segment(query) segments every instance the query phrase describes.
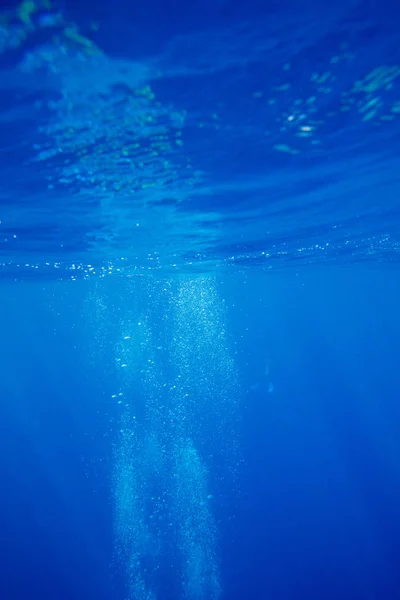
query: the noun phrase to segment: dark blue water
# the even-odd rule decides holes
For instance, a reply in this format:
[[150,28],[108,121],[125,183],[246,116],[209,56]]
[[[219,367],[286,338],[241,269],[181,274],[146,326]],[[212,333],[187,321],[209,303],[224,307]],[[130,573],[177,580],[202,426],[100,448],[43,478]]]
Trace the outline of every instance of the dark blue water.
[[[391,270],[333,269],[284,274],[225,277],[219,282],[220,296],[226,299],[228,320],[241,389],[239,404],[242,462],[239,468],[240,492],[233,497],[230,480],[219,485],[214,507],[218,521],[223,597],[308,598],[328,597],[397,598],[399,549],[399,383],[397,371],[400,325],[397,313],[399,286]],[[112,506],[110,478],[117,412],[110,398],[114,375],[110,366],[112,348],[106,348],[104,363],[88,367],[87,354],[90,342],[82,308],[89,282],[37,285],[33,283],[3,287],[1,305],[2,356],[1,403],[2,484],[1,507],[1,589],[6,598],[115,598],[124,597],[123,575],[109,566],[113,560]],[[118,329],[118,319],[110,317],[108,330]],[[159,597],[173,597],[168,588]],[[273,392],[268,392],[269,377],[273,383]],[[269,362],[269,376],[265,375],[265,363]]]
[[230,599],[303,600],[329,599],[396,600],[400,597],[400,502],[399,257],[400,12],[396,3],[370,0],[328,3],[268,2],[80,2],[2,3],[0,18],[0,596],[5,599],[204,600]]

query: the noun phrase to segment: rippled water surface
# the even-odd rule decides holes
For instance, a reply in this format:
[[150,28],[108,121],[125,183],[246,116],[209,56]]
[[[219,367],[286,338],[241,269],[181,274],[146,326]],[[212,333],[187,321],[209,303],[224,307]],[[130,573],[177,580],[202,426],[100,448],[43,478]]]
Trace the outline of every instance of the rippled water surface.
[[117,272],[134,273],[150,270],[206,271],[221,265],[258,265],[266,268],[314,263],[397,262],[400,248],[399,173],[400,97],[399,93],[400,53],[398,41],[400,10],[395,4],[351,1],[334,3],[248,3],[242,6],[224,2],[170,6],[153,3],[128,5],[122,2],[78,3],[41,1],[9,4],[0,17],[0,256],[2,276],[71,278]]

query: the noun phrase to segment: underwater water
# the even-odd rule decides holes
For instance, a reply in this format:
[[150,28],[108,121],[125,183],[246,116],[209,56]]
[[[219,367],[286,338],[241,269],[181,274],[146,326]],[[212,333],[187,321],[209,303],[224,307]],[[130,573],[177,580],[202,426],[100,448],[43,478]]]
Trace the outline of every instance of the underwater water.
[[38,0],[2,3],[0,14],[0,532],[0,597],[9,600],[237,600],[398,599],[400,595],[400,383],[398,362],[400,354],[400,145],[400,8],[395,2],[373,0],[338,2],[160,2]]

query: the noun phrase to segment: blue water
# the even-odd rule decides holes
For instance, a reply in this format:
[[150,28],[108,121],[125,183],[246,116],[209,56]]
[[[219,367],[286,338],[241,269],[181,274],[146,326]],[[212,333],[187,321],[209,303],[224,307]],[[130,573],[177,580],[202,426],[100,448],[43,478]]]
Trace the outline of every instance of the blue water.
[[400,222],[400,93],[399,6],[390,1],[304,2],[149,2],[39,1],[1,4],[0,23],[0,597],[9,600],[235,600],[251,598],[271,600],[400,599],[400,424],[398,358],[400,354],[399,280]]

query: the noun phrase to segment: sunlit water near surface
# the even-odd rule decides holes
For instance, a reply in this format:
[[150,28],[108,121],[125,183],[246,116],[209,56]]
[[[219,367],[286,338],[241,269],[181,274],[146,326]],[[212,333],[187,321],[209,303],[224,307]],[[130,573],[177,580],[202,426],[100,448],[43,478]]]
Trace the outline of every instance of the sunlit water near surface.
[[208,270],[220,265],[255,264],[266,267],[334,262],[397,262],[399,245],[398,206],[400,98],[398,93],[399,63],[398,35],[399,9],[395,3],[349,1],[330,3],[199,3],[169,7],[154,2],[129,6],[121,2],[41,3],[15,5],[2,12],[0,46],[1,126],[1,269],[4,276],[29,277],[37,269],[40,277],[73,277],[164,269]]
[[398,360],[400,349],[399,291],[400,221],[400,7],[396,3],[352,0],[345,2],[149,2],[40,0],[2,4],[0,23],[0,444],[5,463],[0,504],[0,596],[8,599],[205,600],[255,598],[276,600],[399,599],[400,550],[400,428]]

